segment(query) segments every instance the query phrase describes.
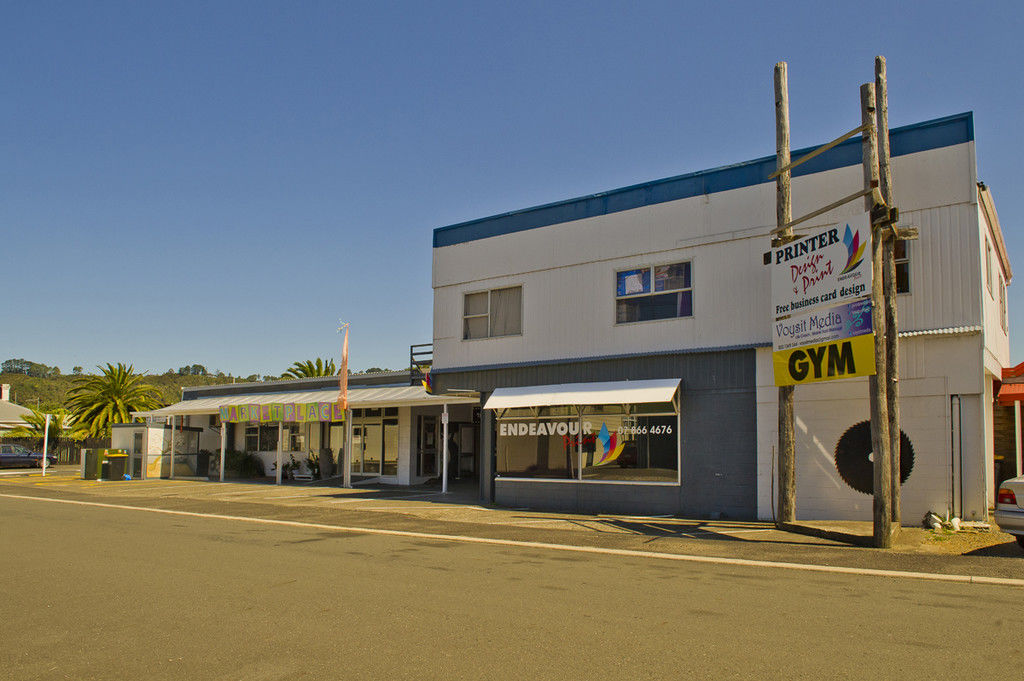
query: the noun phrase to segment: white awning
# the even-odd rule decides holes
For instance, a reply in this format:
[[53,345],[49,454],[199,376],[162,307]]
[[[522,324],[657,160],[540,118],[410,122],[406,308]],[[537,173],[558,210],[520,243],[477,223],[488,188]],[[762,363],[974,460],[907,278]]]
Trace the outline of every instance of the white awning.
[[495,389],[485,404],[484,409],[502,409],[544,406],[660,403],[671,402],[681,382],[680,378],[646,380],[565,384]]
[[[156,410],[133,412],[133,416],[144,418],[189,415],[217,414],[221,406],[289,403],[304,404],[337,401],[340,391],[335,388],[324,390],[264,393],[233,394],[182,401]],[[478,404],[480,398],[475,395],[429,395],[422,386],[349,388],[348,401],[350,408],[421,406],[452,404]]]

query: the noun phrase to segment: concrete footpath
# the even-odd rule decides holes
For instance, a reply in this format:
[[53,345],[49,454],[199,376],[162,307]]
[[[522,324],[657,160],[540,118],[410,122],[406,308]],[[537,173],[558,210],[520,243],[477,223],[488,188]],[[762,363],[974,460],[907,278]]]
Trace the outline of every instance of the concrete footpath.
[[[1024,581],[1024,552],[1010,536],[999,532],[939,533],[904,527],[893,550],[885,551],[848,545],[837,541],[777,530],[771,523],[751,521],[710,521],[666,517],[572,514],[488,507],[476,503],[476,483],[456,482],[448,495],[435,488],[371,486],[344,489],[329,483],[293,483],[280,486],[250,482],[215,482],[200,480],[82,481],[71,468],[61,467],[42,478],[38,471],[0,477],[0,496],[44,498],[83,505],[100,505],[202,516],[227,516],[314,527],[323,526],[407,536],[547,545],[630,555],[636,552],[702,559],[815,566],[823,568],[941,575]],[[870,523],[837,523],[832,529],[870,535]]]

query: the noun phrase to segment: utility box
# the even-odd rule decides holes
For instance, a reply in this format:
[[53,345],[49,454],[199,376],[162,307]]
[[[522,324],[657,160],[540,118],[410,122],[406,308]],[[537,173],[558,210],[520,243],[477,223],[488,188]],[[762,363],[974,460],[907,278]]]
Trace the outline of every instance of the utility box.
[[103,450],[93,449],[82,449],[83,463],[83,479],[88,480],[95,480],[100,479],[101,475],[102,454]]
[[126,450],[118,449],[82,449],[83,463],[82,471],[83,479],[90,480],[121,480],[127,471],[128,454]]

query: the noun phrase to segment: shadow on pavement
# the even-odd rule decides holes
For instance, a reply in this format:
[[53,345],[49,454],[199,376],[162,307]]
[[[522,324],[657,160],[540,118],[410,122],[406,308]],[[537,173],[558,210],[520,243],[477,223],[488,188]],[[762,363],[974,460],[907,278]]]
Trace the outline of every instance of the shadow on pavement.
[[1024,567],[1024,549],[1015,541],[1010,541],[1003,543],[994,545],[968,552],[962,555],[974,556],[995,557],[1017,557],[1022,559],[1022,567]]

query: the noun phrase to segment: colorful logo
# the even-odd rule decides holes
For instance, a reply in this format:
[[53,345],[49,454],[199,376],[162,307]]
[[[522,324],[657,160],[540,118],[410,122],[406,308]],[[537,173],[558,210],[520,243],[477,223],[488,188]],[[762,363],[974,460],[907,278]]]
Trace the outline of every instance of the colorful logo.
[[849,224],[847,224],[843,239],[848,251],[848,260],[844,268],[839,274],[844,274],[848,273],[857,267],[861,262],[867,242],[860,244],[859,234],[859,230],[855,232],[851,231]]
[[617,443],[617,433],[610,433],[605,423],[602,423],[602,426],[596,438],[601,444],[603,450],[598,457],[598,452],[595,452],[595,459],[593,465],[598,466],[613,462],[618,458],[624,447],[625,443]]

